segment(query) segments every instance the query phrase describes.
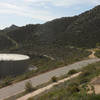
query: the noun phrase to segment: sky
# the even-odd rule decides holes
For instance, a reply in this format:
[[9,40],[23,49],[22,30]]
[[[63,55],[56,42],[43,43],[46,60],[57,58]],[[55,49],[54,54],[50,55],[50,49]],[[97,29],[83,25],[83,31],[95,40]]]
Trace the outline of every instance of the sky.
[[91,9],[97,5],[99,5],[100,4],[100,0],[0,0],[0,29],[4,29],[3,28],[11,26],[13,24],[17,25],[18,26],[22,26],[28,24],[39,24],[39,23],[41,24],[54,19],[56,18],[72,16],[77,15],[81,13],[90,9]]

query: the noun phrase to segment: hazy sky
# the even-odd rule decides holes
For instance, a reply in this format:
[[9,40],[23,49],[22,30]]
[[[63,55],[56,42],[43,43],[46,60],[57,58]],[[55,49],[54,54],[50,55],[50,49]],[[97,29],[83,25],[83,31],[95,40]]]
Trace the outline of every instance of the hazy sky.
[[1,29],[7,26],[11,26],[9,25],[14,24],[21,26],[26,24],[30,24],[43,23],[50,20],[61,17],[70,16],[76,15],[81,13],[94,7],[95,6],[100,4],[100,0],[0,0],[0,27]]

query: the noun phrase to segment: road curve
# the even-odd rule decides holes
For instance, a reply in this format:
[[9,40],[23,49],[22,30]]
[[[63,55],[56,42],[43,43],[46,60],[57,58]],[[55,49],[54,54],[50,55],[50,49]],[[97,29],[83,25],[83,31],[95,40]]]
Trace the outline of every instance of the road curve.
[[2,100],[10,96],[12,96],[23,91],[24,91],[25,85],[26,82],[30,80],[31,80],[31,81],[34,87],[35,86],[40,85],[44,83],[49,81],[51,78],[51,77],[56,76],[58,77],[67,73],[68,73],[69,70],[73,69],[77,69],[87,66],[89,64],[94,63],[100,61],[100,59],[96,58],[95,59],[91,59],[80,61],[70,65],[68,65],[64,67],[53,70],[39,75],[29,79],[25,80],[9,86],[7,87],[3,87],[5,88],[0,89],[0,100]]

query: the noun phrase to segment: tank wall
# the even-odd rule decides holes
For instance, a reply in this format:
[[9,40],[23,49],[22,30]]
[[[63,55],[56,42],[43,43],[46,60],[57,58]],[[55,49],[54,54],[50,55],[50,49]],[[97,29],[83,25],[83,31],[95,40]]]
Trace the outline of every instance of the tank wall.
[[29,65],[28,62],[28,60],[23,60],[21,61],[0,61],[0,77],[10,76],[11,75],[15,76],[21,74],[26,71]]

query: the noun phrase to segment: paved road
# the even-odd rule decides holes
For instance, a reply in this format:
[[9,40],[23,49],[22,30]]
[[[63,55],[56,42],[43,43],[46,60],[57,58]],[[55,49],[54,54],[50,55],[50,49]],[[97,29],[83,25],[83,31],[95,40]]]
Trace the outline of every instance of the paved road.
[[87,66],[89,64],[100,61],[100,59],[94,58],[96,59],[90,59],[81,61],[67,66],[53,70],[54,71],[47,72],[42,74],[29,79],[23,81],[12,85],[4,88],[0,89],[0,100],[4,100],[2,99],[6,98],[10,96],[14,96],[12,95],[19,93],[23,91],[25,86],[25,83],[30,80],[32,81],[33,86],[36,86],[44,83],[49,81],[51,78],[51,77],[56,76],[58,77],[67,73],[68,73],[69,70],[73,69],[77,69]]

